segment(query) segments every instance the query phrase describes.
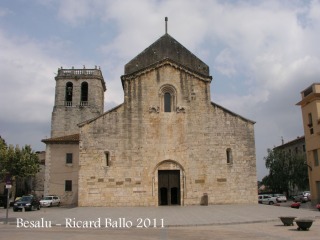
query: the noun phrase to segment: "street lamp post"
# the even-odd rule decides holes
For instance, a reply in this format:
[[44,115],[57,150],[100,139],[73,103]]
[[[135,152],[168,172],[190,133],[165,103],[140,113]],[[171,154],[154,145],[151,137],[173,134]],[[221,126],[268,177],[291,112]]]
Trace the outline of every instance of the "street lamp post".
[[9,176],[7,176],[6,181],[7,197],[7,201],[6,205],[7,203],[6,210],[6,219],[5,224],[8,224],[8,216],[10,204],[10,190],[12,186],[11,183],[12,185],[11,181],[11,177]]

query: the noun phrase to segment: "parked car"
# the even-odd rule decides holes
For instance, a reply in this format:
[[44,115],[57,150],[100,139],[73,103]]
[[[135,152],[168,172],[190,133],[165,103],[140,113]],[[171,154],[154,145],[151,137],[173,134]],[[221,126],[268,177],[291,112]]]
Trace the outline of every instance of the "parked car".
[[271,205],[277,203],[277,198],[270,195],[263,195],[262,199],[261,200],[262,204],[267,204]]
[[258,203],[262,204],[262,199],[264,195],[258,195]]
[[294,197],[294,201],[296,202],[300,202],[304,203],[308,201],[310,201],[311,197],[311,195],[309,191],[305,191],[298,194],[298,195]]
[[320,212],[320,204],[319,202],[316,206],[316,207]]
[[258,195],[258,203],[262,204],[262,200],[269,197],[269,194],[260,194],[262,195]]
[[50,195],[46,196],[41,200],[40,201],[41,206],[43,207],[60,206],[60,198],[58,196],[54,195]]
[[36,196],[32,195],[26,195],[24,196],[23,196],[18,200],[14,203],[13,207],[13,211],[17,212],[16,211],[25,209],[26,211],[29,210],[29,211],[37,209],[38,210],[40,210],[40,203]]
[[287,199],[285,195],[281,194],[275,194],[272,196],[276,197],[277,202],[287,202]]
[[303,192],[304,195],[307,199],[307,201],[311,201],[311,195],[310,191],[307,191]]

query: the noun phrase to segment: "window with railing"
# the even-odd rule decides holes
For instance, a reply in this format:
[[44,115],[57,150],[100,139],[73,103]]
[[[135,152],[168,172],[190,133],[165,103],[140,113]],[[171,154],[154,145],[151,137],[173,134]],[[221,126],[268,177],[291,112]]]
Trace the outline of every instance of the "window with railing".
[[70,107],[72,106],[72,101],[65,101],[65,106]]
[[72,106],[73,92],[73,84],[72,82],[68,82],[66,85],[65,94],[65,106]]
[[86,82],[82,82],[81,87],[81,97],[80,106],[88,106],[88,83]]
[[88,101],[81,101],[80,104],[80,106],[84,107],[82,106],[88,106],[88,104],[89,106]]

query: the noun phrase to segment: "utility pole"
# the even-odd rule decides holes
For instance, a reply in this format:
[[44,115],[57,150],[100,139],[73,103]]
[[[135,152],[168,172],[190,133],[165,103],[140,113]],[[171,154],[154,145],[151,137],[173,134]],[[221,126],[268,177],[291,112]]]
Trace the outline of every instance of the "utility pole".
[[7,201],[6,205],[7,203],[6,210],[6,219],[5,224],[8,224],[8,216],[10,204],[10,190],[12,186],[11,179],[11,177],[7,177],[6,181],[7,197]]

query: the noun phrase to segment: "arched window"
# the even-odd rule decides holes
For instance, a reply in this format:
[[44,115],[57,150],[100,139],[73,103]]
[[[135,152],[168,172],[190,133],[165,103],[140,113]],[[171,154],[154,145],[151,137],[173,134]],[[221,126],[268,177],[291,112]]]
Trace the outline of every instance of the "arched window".
[[68,82],[66,85],[65,101],[65,106],[72,106],[73,90],[73,84],[72,82]]
[[88,83],[86,82],[82,82],[81,87],[81,100],[80,105],[83,106],[87,106],[88,104]]
[[160,100],[160,107],[162,112],[171,112],[175,111],[176,107],[176,92],[175,88],[171,85],[165,85],[161,87],[159,92]]
[[171,98],[171,94],[168,92],[167,91],[164,95],[164,112],[170,112],[172,111],[171,106],[172,103]]
[[232,156],[232,152],[230,148],[229,148],[226,150],[227,164],[232,164],[233,163]]

